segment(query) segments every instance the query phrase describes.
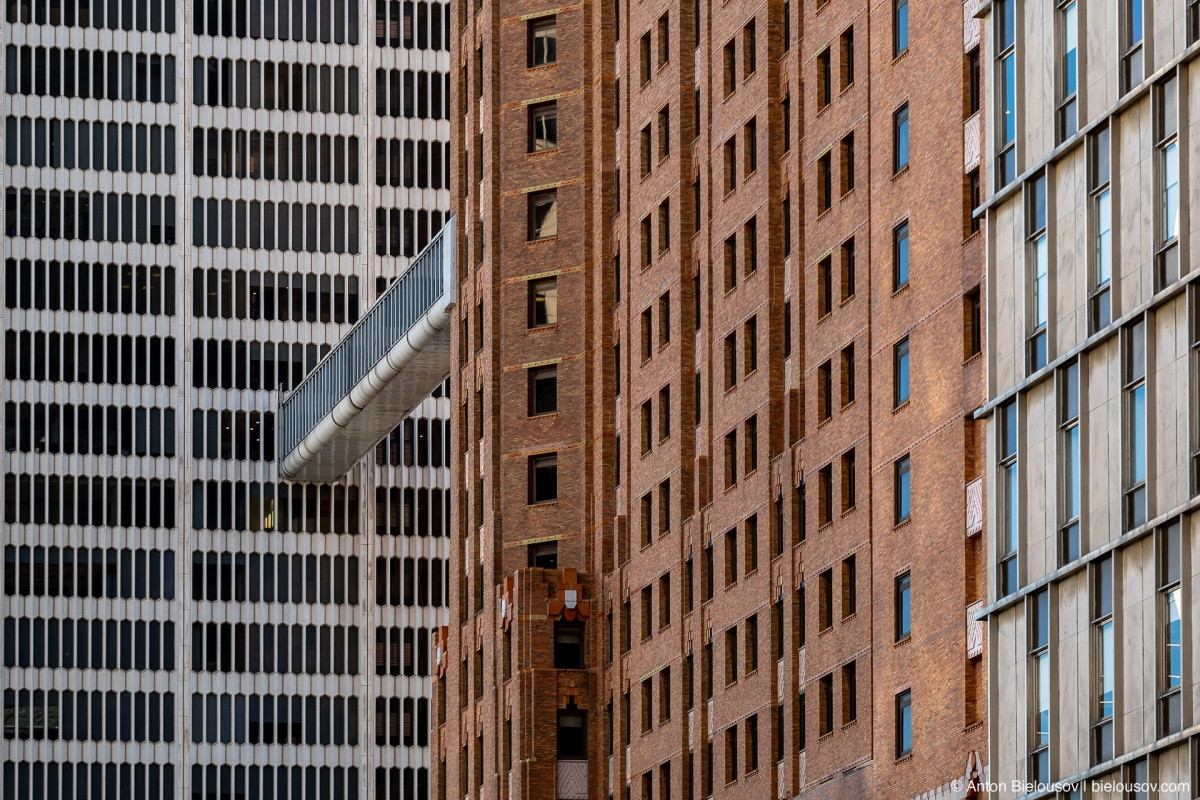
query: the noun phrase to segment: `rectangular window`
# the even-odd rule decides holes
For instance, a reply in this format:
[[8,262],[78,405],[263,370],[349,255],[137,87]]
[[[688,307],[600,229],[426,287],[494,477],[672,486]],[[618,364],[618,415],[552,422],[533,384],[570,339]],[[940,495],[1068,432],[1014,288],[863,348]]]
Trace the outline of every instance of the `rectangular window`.
[[756,217],[752,217],[743,224],[743,238],[742,242],[743,254],[743,269],[745,274],[749,276],[756,272],[758,267],[758,248],[757,221]]
[[910,262],[910,233],[909,222],[906,220],[893,229],[893,291],[897,291],[906,286],[909,280]]
[[1191,336],[1191,395],[1192,399],[1190,412],[1191,420],[1191,454],[1192,490],[1193,496],[1200,495],[1200,287],[1193,286],[1191,291],[1190,314]]
[[731,333],[725,337],[724,343],[725,387],[726,392],[736,386],[737,380],[737,360],[736,337],[736,333]]
[[1030,735],[1028,776],[1030,780],[1045,783],[1049,782],[1050,711],[1051,705],[1050,682],[1049,623],[1049,589],[1042,589],[1027,600],[1028,635],[1030,702]]
[[841,374],[840,391],[841,404],[843,408],[853,403],[856,395],[856,381],[855,348],[853,342],[842,349],[840,359]]
[[1028,314],[1029,324],[1027,360],[1028,371],[1032,373],[1046,365],[1049,357],[1048,312],[1050,303],[1048,277],[1048,245],[1046,191],[1046,178],[1043,173],[1026,184],[1027,269],[1029,277]]
[[993,6],[991,13],[994,21],[996,62],[996,95],[998,107],[996,117],[996,152],[995,175],[997,188],[1004,187],[1017,176],[1016,138],[1016,100],[1017,84],[1015,47],[1016,31],[1016,0],[998,0]]
[[1141,83],[1145,76],[1144,23],[1144,0],[1122,0],[1122,19],[1120,20],[1122,33],[1122,76],[1122,92],[1128,92]]
[[998,574],[999,596],[1005,596],[1018,589],[1018,553],[1020,534],[1017,407],[1014,399],[1001,406],[997,413],[997,437],[999,484],[999,520],[1001,528],[998,546]]
[[1061,49],[1060,53],[1058,82],[1059,88],[1059,100],[1057,116],[1058,141],[1064,141],[1078,131],[1078,21],[1077,9],[1078,0],[1072,0],[1060,6],[1057,17],[1059,26],[1058,42]]
[[1110,128],[1104,126],[1089,138],[1090,150],[1089,178],[1091,226],[1093,233],[1093,240],[1090,252],[1091,265],[1089,283],[1089,315],[1090,331],[1096,332],[1112,323],[1112,287],[1113,253]]
[[982,349],[982,320],[981,289],[977,287],[964,294],[964,360],[969,359],[981,353]]
[[897,759],[910,755],[912,748],[912,705],[911,690],[904,690],[897,694],[895,700],[895,753]]
[[823,631],[832,627],[834,615],[833,608],[833,569],[828,569],[819,574],[819,630]]
[[893,0],[892,7],[893,57],[897,58],[908,50],[909,44],[909,0]]
[[1093,710],[1092,747],[1092,764],[1099,764],[1114,757],[1115,684],[1114,595],[1113,554],[1093,562],[1091,570],[1092,644],[1093,662],[1096,666],[1092,695],[1096,700]]
[[725,633],[725,681],[726,685],[736,682],[738,674],[738,661],[737,652],[738,648],[737,635],[737,629],[734,627],[729,629]]
[[828,211],[833,205],[833,152],[826,151],[823,155],[817,158],[817,208],[818,212]]
[[841,139],[839,151],[840,192],[843,196],[853,190],[855,186],[855,161],[854,134],[851,132]]
[[1059,534],[1058,562],[1061,566],[1081,557],[1080,528],[1082,477],[1080,430],[1080,397],[1078,361],[1074,361],[1059,370],[1059,435],[1060,439],[1059,458],[1060,469]]
[[669,14],[664,14],[657,20],[657,63],[659,68],[669,62],[670,56],[670,37]]
[[558,500],[557,485],[557,453],[548,453],[529,457],[529,504],[552,502]]
[[758,434],[757,415],[753,415],[744,423],[744,449],[745,471],[749,475],[758,469]]
[[842,725],[848,725],[857,719],[857,679],[856,660],[842,666],[842,695],[841,699],[842,707]]
[[831,523],[833,518],[833,488],[832,465],[828,464],[818,469],[818,477],[819,525],[823,526]]
[[556,63],[557,33],[556,16],[551,15],[530,20],[528,24],[528,43],[529,53],[528,64],[530,68],[549,65]]
[[744,547],[746,572],[753,572],[758,569],[758,515],[752,515],[746,519],[744,525],[745,549]]
[[817,98],[818,110],[822,110],[830,105],[832,97],[832,68],[830,50],[826,48],[817,54],[816,61]]
[[818,319],[831,313],[832,309],[833,292],[832,255],[822,258],[817,265],[817,307]]
[[854,508],[856,504],[856,451],[852,448],[841,456],[841,501],[842,513],[846,513]]
[[1127,433],[1125,438],[1124,513],[1124,529],[1128,530],[1144,523],[1147,518],[1147,435],[1146,359],[1147,355],[1145,324],[1144,320],[1139,320],[1125,328],[1123,338],[1123,369],[1125,429]]
[[842,616],[844,620],[856,614],[857,608],[857,583],[856,560],[855,555],[850,555],[841,562],[841,590]]
[[831,418],[832,412],[832,361],[826,361],[818,367],[817,375],[818,381],[818,419],[823,422]]
[[852,298],[855,294],[856,289],[855,260],[855,239],[852,237],[844,242],[840,247],[840,259],[841,289],[840,298],[843,303]]
[[1171,76],[1156,87],[1155,98],[1157,173],[1160,199],[1157,205],[1158,221],[1158,234],[1156,240],[1155,289],[1161,291],[1179,278],[1180,165],[1178,131],[1179,122],[1178,78]]
[[737,161],[736,154],[737,150],[736,141],[736,137],[731,137],[723,144],[724,182],[724,191],[726,195],[735,190],[737,183]]
[[723,81],[723,94],[726,98],[735,91],[736,71],[736,67],[735,40],[731,39],[724,45],[722,53]]
[[895,578],[894,585],[894,638],[897,643],[911,636],[911,575],[907,571]]
[[737,432],[735,428],[724,436],[725,472],[725,489],[731,488],[737,484],[738,476],[737,449]]
[[910,364],[909,339],[906,337],[894,345],[893,350],[893,405],[897,408],[907,402],[910,397]]
[[980,230],[980,220],[974,213],[975,209],[982,203],[980,172],[977,167],[966,175],[964,184],[964,237],[970,237]]
[[911,512],[911,457],[906,454],[894,462],[894,521],[897,525],[909,519]]
[[964,110],[964,120],[979,112],[982,93],[980,61],[980,49],[977,45],[965,55],[966,106]]
[[1182,583],[1182,522],[1176,518],[1158,531],[1158,583],[1159,647],[1160,653],[1158,717],[1159,736],[1167,736],[1179,732],[1182,728]]
[[845,30],[840,36],[839,42],[840,64],[840,82],[841,90],[844,91],[854,83],[854,35],[853,26]]
[[756,21],[752,19],[743,27],[742,40],[742,54],[743,80],[747,79],[756,72],[757,47],[756,40]]
[[528,376],[529,412],[530,416],[553,413],[557,412],[557,364],[535,368],[527,370]]
[[549,277],[528,282],[529,289],[528,308],[528,327],[532,328],[557,324],[557,277]]
[[893,173],[897,174],[909,165],[910,138],[909,105],[906,103],[893,113]]
[[551,238],[557,236],[557,190],[551,190],[532,193],[528,196],[528,239],[532,241]]
[[555,149],[557,145],[557,105],[556,100],[529,106],[528,117],[529,138],[528,145],[528,152],[535,152]]

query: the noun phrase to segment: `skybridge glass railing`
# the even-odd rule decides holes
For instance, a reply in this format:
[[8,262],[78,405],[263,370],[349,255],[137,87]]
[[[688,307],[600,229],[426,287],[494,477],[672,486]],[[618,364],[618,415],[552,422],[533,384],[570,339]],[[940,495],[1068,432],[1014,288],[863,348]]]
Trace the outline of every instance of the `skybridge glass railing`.
[[295,390],[281,401],[278,414],[281,475],[292,479],[331,480],[343,474],[449,374],[449,321],[456,294],[456,217],[451,217],[429,244]]

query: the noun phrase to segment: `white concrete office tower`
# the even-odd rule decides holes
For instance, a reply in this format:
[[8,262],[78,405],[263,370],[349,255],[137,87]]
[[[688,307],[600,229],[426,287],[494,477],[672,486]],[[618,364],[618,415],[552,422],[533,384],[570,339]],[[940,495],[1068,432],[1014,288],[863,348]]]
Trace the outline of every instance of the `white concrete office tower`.
[[[1199,0],[991,1],[978,6],[987,23],[980,65],[988,82],[991,160],[984,205],[988,238],[988,532],[993,573],[988,607],[991,778],[1004,785],[990,797],[1193,798],[1200,796],[1200,378],[1200,39]],[[1029,782],[1059,785],[1030,790]]]
[[274,412],[281,396],[294,387],[436,232],[448,207],[448,5],[428,0],[6,0],[0,42],[3,53],[3,316],[3,564],[0,783],[2,800],[354,800],[427,798],[431,632],[445,621],[449,399],[438,390],[376,451],[335,484],[289,483],[278,478]]

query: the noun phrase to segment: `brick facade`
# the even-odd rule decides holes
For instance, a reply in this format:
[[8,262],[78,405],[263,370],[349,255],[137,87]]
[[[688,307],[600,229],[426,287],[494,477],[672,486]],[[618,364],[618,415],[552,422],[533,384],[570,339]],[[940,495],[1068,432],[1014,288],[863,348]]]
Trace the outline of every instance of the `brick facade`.
[[[438,798],[906,797],[945,791],[984,747],[985,657],[966,657],[967,606],[986,595],[982,536],[966,537],[966,483],[982,474],[971,415],[983,398],[982,358],[969,354],[970,296],[983,278],[981,235],[967,232],[964,144],[969,132],[963,6],[952,1],[912,8],[909,50],[894,60],[891,4],[770,2],[484,3],[454,3],[453,192],[463,236],[452,392],[460,412],[455,449],[451,624],[447,633],[433,756]],[[584,669],[555,668],[556,633],[570,635],[571,604],[561,605],[566,569],[578,570],[584,600]],[[530,369],[557,365],[557,412],[530,415]],[[570,788],[578,769],[559,751],[577,714],[586,718],[586,794]],[[557,147],[530,154],[532,107],[557,104]],[[546,277],[557,277],[557,323],[530,328],[532,292]],[[556,235],[531,242],[532,194],[556,191]],[[912,261],[908,285],[893,292],[893,231],[908,220]],[[893,175],[893,111],[909,103],[911,163]],[[530,503],[536,455],[557,457],[556,499]],[[912,396],[894,409],[893,345],[908,336]],[[912,690],[912,755],[896,759],[896,694]],[[895,645],[895,577],[911,574],[911,635]],[[557,62],[529,68],[540,20],[556,20]],[[895,524],[894,465],[909,454],[912,514]],[[830,55],[829,103],[820,96],[823,50]],[[550,541],[557,545],[554,568],[533,566]],[[831,304],[825,309],[822,261],[829,255]],[[843,245],[853,240],[853,292]],[[821,164],[829,152],[828,208]]]

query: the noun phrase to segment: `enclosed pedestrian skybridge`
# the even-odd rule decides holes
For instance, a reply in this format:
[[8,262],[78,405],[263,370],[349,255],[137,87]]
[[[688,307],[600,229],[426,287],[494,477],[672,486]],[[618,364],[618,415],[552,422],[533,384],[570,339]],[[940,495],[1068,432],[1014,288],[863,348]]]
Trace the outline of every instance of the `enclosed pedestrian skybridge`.
[[346,472],[448,376],[450,368],[450,320],[456,292],[456,218],[450,217],[432,241],[295,390],[282,400],[278,414],[280,473],[286,479],[310,481],[334,481]]

